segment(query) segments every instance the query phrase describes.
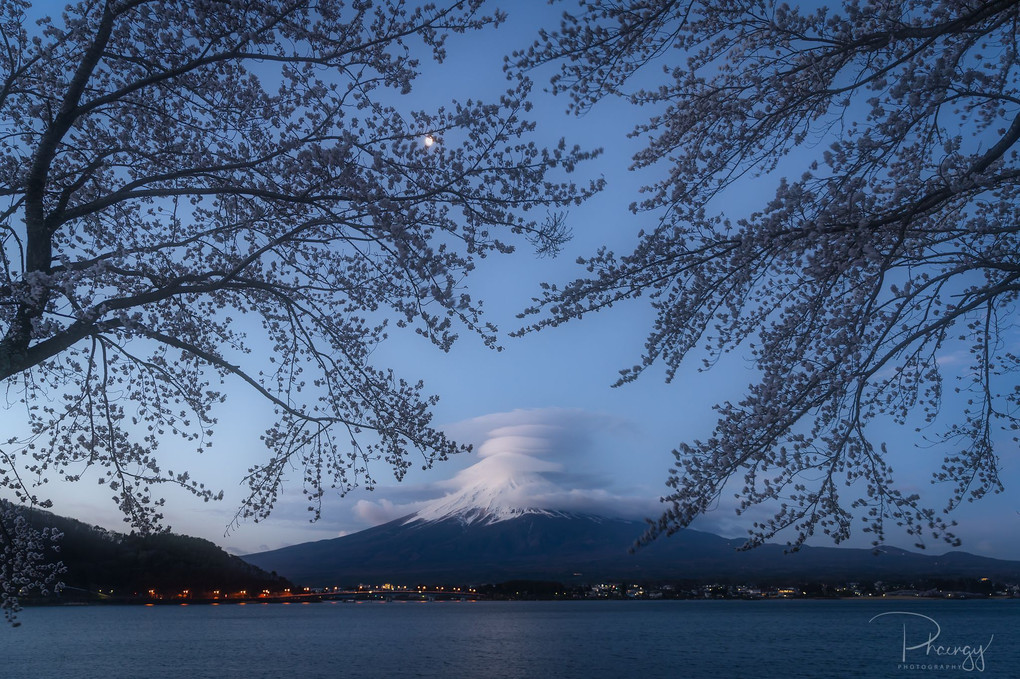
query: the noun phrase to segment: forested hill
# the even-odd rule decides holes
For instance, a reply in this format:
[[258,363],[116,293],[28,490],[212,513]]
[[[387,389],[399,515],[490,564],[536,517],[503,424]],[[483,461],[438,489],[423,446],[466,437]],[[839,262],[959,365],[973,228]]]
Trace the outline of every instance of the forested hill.
[[161,599],[212,597],[212,593],[235,594],[245,592],[253,595],[264,590],[277,592],[293,586],[290,582],[227,553],[208,540],[165,532],[147,535],[122,534],[47,512],[32,510],[27,512],[29,520],[38,528],[51,527],[63,532],[58,552],[50,553],[49,559],[62,561],[67,570],[59,577],[65,586],[60,596],[64,599],[130,598]]

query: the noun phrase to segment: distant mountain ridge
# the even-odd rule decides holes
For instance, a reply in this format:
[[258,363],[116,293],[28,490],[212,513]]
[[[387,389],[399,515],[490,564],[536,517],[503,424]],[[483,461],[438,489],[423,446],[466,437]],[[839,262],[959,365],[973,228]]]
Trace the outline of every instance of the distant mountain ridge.
[[474,508],[436,518],[412,515],[350,535],[242,557],[265,570],[273,570],[305,586],[338,586],[389,581],[412,583],[492,583],[515,579],[539,579],[573,583],[613,580],[642,581],[691,580],[729,582],[752,582],[764,580],[844,581],[848,580],[981,577],[1020,582],[1020,562],[991,559],[957,551],[934,557],[888,546],[879,550],[809,547],[788,555],[782,545],[765,545],[750,551],[737,551],[743,541],[688,529],[629,553],[629,549],[646,528],[643,522],[543,510],[483,513]]
[[926,577],[988,577],[1020,582],[1020,562],[983,558],[960,551],[934,557],[888,546],[878,550],[819,547],[805,547],[790,555],[782,545],[765,545],[749,551],[737,551],[744,541],[688,529],[629,552],[646,527],[644,522],[535,506],[535,497],[555,497],[556,487],[544,477],[543,461],[528,460],[530,469],[484,457],[478,466],[490,465],[455,491],[433,501],[415,513],[351,535],[244,556],[248,562],[283,575],[304,586],[337,586],[385,581],[432,583],[493,583],[516,579],[538,579],[580,583],[607,580],[688,580],[741,582],[782,579],[824,581]]

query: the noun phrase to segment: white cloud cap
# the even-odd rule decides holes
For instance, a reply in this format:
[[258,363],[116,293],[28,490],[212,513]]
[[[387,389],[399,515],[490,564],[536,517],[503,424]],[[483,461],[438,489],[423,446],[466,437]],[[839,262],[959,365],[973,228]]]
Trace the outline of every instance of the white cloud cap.
[[415,514],[413,520],[436,520],[453,516],[464,521],[499,521],[526,513],[579,513],[638,518],[655,514],[658,509],[657,496],[646,488],[622,487],[618,477],[604,467],[617,461],[601,449],[622,435],[633,433],[631,424],[612,416],[573,409],[536,409],[493,414],[458,423],[449,429],[457,440],[476,441],[478,461],[447,480],[434,484],[434,489],[445,491],[443,496],[432,500],[398,504],[383,500],[376,502],[361,500],[354,507],[361,519],[375,523]]

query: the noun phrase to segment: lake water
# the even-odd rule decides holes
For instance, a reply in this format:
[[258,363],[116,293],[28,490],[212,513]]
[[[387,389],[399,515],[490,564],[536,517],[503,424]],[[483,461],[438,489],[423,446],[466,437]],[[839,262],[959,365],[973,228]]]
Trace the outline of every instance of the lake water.
[[437,677],[449,678],[748,677],[1020,677],[1020,601],[771,600],[767,601],[640,601],[341,603],[197,606],[34,608],[20,613],[21,628],[0,628],[0,676],[4,679],[214,678]]

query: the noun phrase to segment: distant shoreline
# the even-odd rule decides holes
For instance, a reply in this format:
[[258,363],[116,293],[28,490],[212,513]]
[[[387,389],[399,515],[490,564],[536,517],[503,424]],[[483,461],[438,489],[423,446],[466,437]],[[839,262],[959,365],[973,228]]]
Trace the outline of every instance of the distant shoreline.
[[689,602],[693,603],[727,601],[754,603],[762,602],[795,601],[823,602],[828,601],[854,602],[905,601],[943,602],[948,601],[1020,601],[1020,596],[981,596],[972,594],[951,596],[920,596],[898,595],[860,596],[836,597],[812,596],[683,598],[579,597],[500,597],[496,598],[483,596],[440,598],[396,598],[374,597],[356,598],[328,596],[316,596],[300,598],[262,598],[222,600],[207,599],[181,600],[145,600],[130,598],[87,601],[65,601],[38,599],[22,602],[24,607],[46,607],[51,608],[93,606],[168,607],[205,606],[288,605],[308,605],[326,603],[360,604],[409,603],[417,604],[428,603],[442,604],[451,603],[560,601],[558,602],[594,602],[607,601],[630,602]]

